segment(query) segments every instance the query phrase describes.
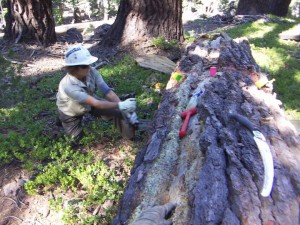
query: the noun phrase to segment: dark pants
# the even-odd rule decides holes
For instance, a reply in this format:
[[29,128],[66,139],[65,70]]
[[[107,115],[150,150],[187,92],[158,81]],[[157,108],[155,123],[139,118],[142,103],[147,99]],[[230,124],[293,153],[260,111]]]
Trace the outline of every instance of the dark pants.
[[[118,110],[102,110],[93,108],[90,112],[92,115],[99,118],[100,117],[106,120],[114,120],[115,127],[118,129],[121,134],[123,138],[131,139],[134,138],[134,127],[132,127],[122,115],[122,113]],[[58,116],[67,135],[73,138],[74,140],[74,144],[79,144],[79,142],[82,138],[84,136],[82,124],[83,115],[79,116],[69,116],[58,110]]]

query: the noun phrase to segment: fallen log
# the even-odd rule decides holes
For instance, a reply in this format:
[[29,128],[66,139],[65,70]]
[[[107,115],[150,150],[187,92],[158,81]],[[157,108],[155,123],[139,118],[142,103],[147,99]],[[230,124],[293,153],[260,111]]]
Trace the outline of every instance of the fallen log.
[[61,35],[65,34],[68,30],[74,28],[80,31],[81,32],[83,32],[85,29],[92,28],[94,29],[104,24],[110,24],[114,22],[112,21],[92,21],[90,22],[86,22],[70,24],[57,26],[55,27],[55,31],[57,35]]
[[279,34],[279,37],[284,40],[291,40],[298,41],[299,43],[300,39],[300,25],[298,25],[294,27],[293,28],[283,32]]
[[162,56],[152,55],[143,55],[145,56],[140,56],[135,59],[136,61],[141,67],[148,68],[164,73],[171,73],[175,68],[175,63],[166,57]]
[[[250,46],[247,40],[232,40],[227,36],[218,38],[219,44],[212,49],[209,44],[205,45],[202,40],[188,47],[185,55],[178,64],[179,69],[187,75],[186,79],[179,83],[171,78],[151,125],[149,141],[136,157],[133,169],[113,224],[131,224],[146,210],[153,206],[162,205],[170,202],[178,204],[170,219],[175,225],[183,224],[204,225],[210,224],[235,225],[241,224],[246,225],[274,224],[287,225],[299,224],[300,166],[300,138],[292,124],[287,120],[278,100],[272,89],[272,85],[259,88],[254,83],[262,77],[267,75],[262,73],[252,56]],[[270,195],[264,196],[260,194],[263,186],[265,172],[262,158],[253,137],[253,133],[230,117],[231,112],[237,113],[249,119],[264,136],[270,149],[274,165],[274,179]],[[180,113],[184,111],[191,95],[201,90],[204,92],[198,99],[198,113],[191,117],[186,137],[180,139],[178,133],[182,124]],[[217,75],[213,77],[209,75],[208,65],[216,64],[218,69]]]

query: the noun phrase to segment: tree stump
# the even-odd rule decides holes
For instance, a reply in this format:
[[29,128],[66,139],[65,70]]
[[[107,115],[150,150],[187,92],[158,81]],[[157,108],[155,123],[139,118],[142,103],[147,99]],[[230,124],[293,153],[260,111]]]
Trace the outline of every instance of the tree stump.
[[[182,224],[205,225],[209,224],[236,225],[249,225],[272,224],[292,225],[299,224],[300,164],[300,139],[294,128],[285,117],[271,85],[259,89],[255,83],[263,74],[253,58],[249,44],[247,40],[233,40],[224,34],[208,44],[200,40],[188,47],[178,66],[187,76],[185,80],[179,83],[171,78],[152,123],[149,141],[136,157],[133,169],[113,224],[131,224],[146,208],[171,202],[178,204],[170,219],[176,225]],[[272,191],[269,197],[264,197],[259,194],[263,184],[264,170],[263,163],[251,132],[229,117],[229,111],[235,112],[248,118],[265,136],[273,157],[275,175]],[[178,134],[183,122],[179,114],[185,110],[191,95],[200,90],[205,91],[198,99],[198,113],[190,119],[187,134],[184,138],[179,138]],[[212,65],[217,66],[218,72],[215,77],[209,76],[209,69]]]

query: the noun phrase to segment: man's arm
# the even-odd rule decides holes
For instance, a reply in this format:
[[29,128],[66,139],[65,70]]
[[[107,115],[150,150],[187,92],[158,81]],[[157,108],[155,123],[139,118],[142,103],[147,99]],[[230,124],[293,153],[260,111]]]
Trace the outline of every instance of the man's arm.
[[[118,108],[118,101],[105,101],[99,100],[89,95],[84,102],[84,103],[89,105],[95,108],[102,109],[114,109]],[[111,98],[115,99],[114,97]]]
[[89,95],[88,96],[85,100],[84,103],[89,105],[95,108],[102,109],[117,109],[117,108],[124,112],[131,112],[135,111],[136,107],[136,100],[135,98],[131,98],[127,99],[124,101],[120,101],[120,100],[113,92],[110,97],[115,100],[117,100],[115,102],[103,100],[99,100]]
[[108,101],[115,102],[120,102],[120,98],[116,95],[114,91],[110,90],[105,97]]

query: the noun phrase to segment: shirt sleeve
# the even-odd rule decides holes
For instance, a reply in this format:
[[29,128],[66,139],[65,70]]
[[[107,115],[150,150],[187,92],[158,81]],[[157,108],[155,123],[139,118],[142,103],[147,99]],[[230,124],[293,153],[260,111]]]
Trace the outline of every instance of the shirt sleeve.
[[96,81],[96,85],[99,90],[105,95],[107,95],[112,88],[109,87],[103,79],[99,72],[94,68],[92,67],[91,69],[95,76]]
[[66,90],[65,88],[65,93],[74,101],[80,103],[84,103],[84,102],[87,98],[88,97],[88,93],[84,92],[86,91],[80,90],[70,90],[67,88]]

